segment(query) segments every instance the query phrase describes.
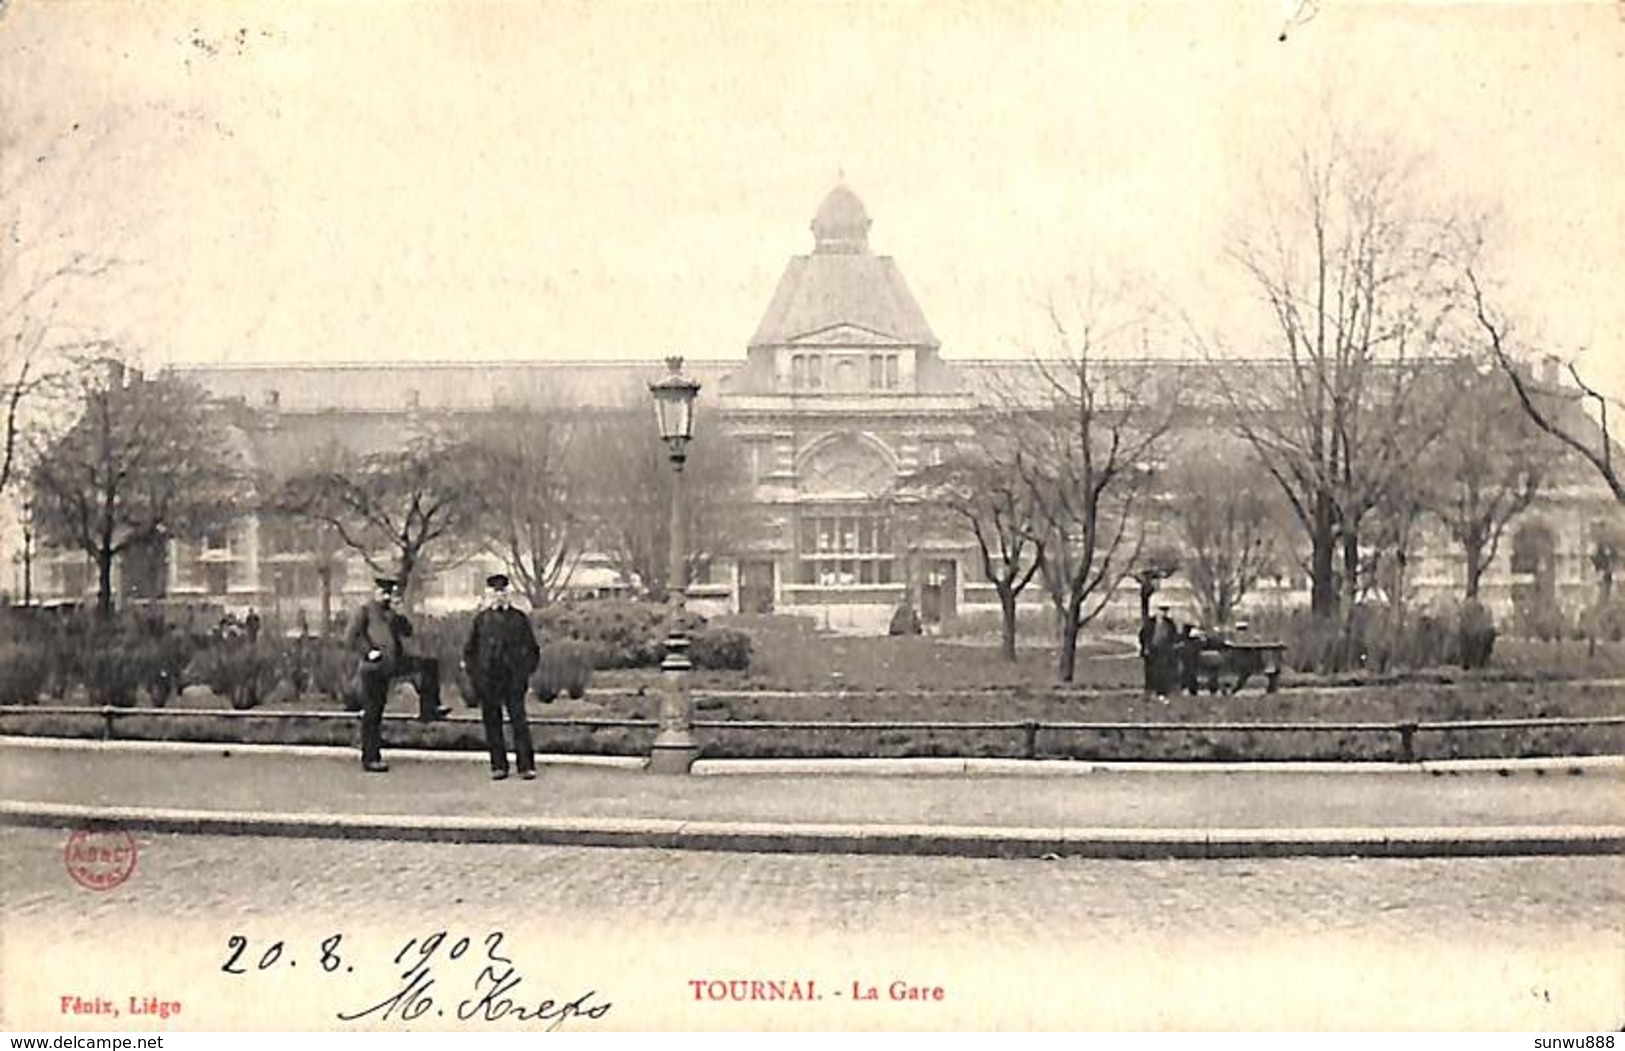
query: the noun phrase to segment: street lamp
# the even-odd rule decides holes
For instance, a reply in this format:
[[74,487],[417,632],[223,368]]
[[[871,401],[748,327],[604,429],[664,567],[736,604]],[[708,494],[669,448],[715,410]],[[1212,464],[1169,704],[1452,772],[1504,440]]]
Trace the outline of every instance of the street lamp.
[[684,479],[687,446],[693,435],[695,403],[701,384],[682,373],[682,356],[666,357],[668,375],[649,385],[654,398],[660,437],[666,443],[674,474],[670,524],[670,544],[668,582],[669,630],[665,643],[666,653],[661,666],[666,685],[662,698],[659,730],[653,743],[648,769],[656,773],[688,773],[700,750],[692,734],[692,710],[686,675],[692,667],[687,654],[689,642],[683,627],[687,580],[687,552]]

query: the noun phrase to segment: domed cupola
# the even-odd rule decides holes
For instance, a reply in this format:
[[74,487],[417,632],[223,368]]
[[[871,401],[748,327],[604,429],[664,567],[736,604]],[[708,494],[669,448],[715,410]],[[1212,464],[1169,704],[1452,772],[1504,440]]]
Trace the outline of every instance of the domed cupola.
[[810,225],[815,238],[815,253],[864,254],[868,252],[867,235],[871,222],[862,201],[843,184],[836,187],[823,199]]

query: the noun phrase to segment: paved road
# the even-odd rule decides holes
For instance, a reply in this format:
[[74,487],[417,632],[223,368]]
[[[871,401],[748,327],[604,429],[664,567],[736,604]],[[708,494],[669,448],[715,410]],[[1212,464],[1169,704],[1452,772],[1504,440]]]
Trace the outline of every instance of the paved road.
[[[1433,1028],[1538,1029],[1618,1028],[1625,1015],[1625,858],[1361,861],[1311,860],[1212,862],[997,861],[947,858],[736,855],[646,851],[160,836],[143,839],[135,875],[112,891],[88,892],[67,881],[59,832],[0,828],[5,1023],[34,1026],[330,1027],[399,993],[417,949],[390,965],[407,940],[443,929],[473,936],[473,948],[453,961],[447,941],[431,960],[428,1006],[412,1027],[451,1026],[463,1002],[480,1012],[482,938],[497,930],[522,982],[504,995],[536,1007],[544,997],[613,1007],[601,1019],[568,1022],[579,1027],[784,1028]],[[696,1002],[730,979],[813,983],[813,1002]],[[120,1004],[119,1019],[61,1016],[60,996],[74,994]],[[129,1014],[129,996],[183,1003],[168,1022]],[[943,1001],[891,1001],[892,982],[945,990]],[[233,934],[247,938],[240,975],[222,973]],[[351,1024],[389,1028],[407,1024],[378,1010]],[[323,971],[320,943],[337,933],[335,970]],[[534,1029],[514,1014],[469,1024]],[[876,1002],[854,1000],[854,986],[878,991]],[[263,971],[257,965],[278,940],[284,945]]]
[[535,782],[489,782],[481,757],[430,760],[397,754],[386,777],[363,775],[352,753],[336,749],[314,756],[271,750],[209,748],[163,749],[91,745],[79,747],[6,747],[0,750],[0,798],[12,801],[317,814],[634,818],[745,822],[856,823],[1066,828],[1310,828],[1612,825],[1625,823],[1618,769],[1526,771],[1505,778],[1489,772],[1436,777],[1410,769],[1386,773],[1146,773],[1118,770],[1062,776],[891,777],[778,774],[661,778],[627,770],[549,766]]

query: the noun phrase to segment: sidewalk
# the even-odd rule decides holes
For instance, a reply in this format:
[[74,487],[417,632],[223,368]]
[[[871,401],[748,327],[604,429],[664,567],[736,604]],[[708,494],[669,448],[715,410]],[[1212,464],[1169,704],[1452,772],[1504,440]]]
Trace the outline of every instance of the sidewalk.
[[0,823],[63,827],[99,818],[150,832],[172,832],[848,853],[920,853],[989,856],[1228,857],[1262,855],[1439,855],[1625,853],[1625,761],[1616,758],[1425,765],[1306,764],[1274,769],[960,761],[701,762],[690,777],[650,776],[635,761],[545,757],[538,780],[490,782],[483,754],[392,751],[387,775],[364,775],[351,749],[80,742],[0,738]]

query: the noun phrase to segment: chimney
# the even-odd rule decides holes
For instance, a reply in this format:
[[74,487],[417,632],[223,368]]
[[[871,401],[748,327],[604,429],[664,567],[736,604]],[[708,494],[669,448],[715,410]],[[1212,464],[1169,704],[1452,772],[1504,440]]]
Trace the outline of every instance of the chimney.
[[1550,388],[1556,388],[1560,382],[1560,360],[1556,355],[1547,354],[1542,357],[1537,374],[1537,380],[1543,386]]

